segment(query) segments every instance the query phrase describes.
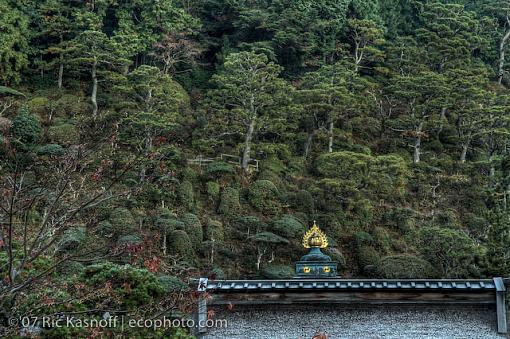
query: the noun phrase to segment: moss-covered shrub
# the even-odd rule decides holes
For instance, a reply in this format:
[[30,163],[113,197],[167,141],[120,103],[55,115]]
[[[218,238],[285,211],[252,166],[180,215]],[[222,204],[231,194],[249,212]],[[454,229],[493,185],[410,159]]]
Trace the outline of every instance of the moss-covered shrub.
[[86,229],[84,225],[79,225],[81,226],[76,226],[69,229],[65,231],[59,244],[58,248],[62,251],[66,251],[79,248],[77,247],[84,242],[86,238]]
[[176,255],[185,260],[193,260],[194,256],[193,246],[189,236],[184,230],[175,230],[169,233],[167,240],[169,251],[169,253]]
[[121,247],[124,246],[135,246],[140,244],[144,241],[143,240],[139,235],[125,235],[120,237],[119,237],[117,241],[117,246]]
[[158,210],[158,214],[155,219],[154,223],[156,228],[157,229],[162,232],[166,232],[167,234],[172,231],[178,229],[184,230],[185,226],[183,222],[178,219],[178,216],[167,208],[162,208]]
[[235,169],[234,168],[231,164],[221,161],[215,161],[208,164],[205,169],[205,173],[208,177],[213,178],[218,178],[225,175],[231,175],[235,173]]
[[357,246],[363,246],[369,244],[373,244],[374,240],[373,236],[370,234],[364,231],[359,231],[354,234],[354,238]]
[[115,229],[113,225],[107,220],[103,220],[98,223],[97,228],[97,234],[102,237],[110,238],[114,236],[115,234]]
[[262,277],[269,279],[286,279],[291,278],[295,276],[295,272],[293,268],[289,266],[283,265],[269,265],[261,270],[260,273]]
[[61,275],[67,277],[78,276],[82,274],[85,268],[85,267],[82,263],[75,261],[69,260],[71,261],[66,261],[57,267],[57,272]]
[[35,97],[27,102],[26,105],[29,110],[35,114],[39,115],[41,117],[45,117],[47,114],[50,107],[51,102],[50,101],[47,97]]
[[225,233],[223,224],[219,221],[217,220],[209,219],[207,225],[207,234],[206,238],[213,241],[220,242],[224,240]]
[[145,305],[149,303],[157,298],[162,296],[166,291],[163,285],[154,274],[144,269],[140,269],[127,265],[123,266],[108,262],[92,265],[87,267],[81,276],[81,280],[88,285],[99,288],[103,287],[106,283],[110,283],[112,287],[112,294],[118,296],[122,304],[126,307],[131,309],[138,306]]
[[53,157],[60,156],[64,154],[64,150],[61,145],[55,144],[48,144],[41,146],[37,147],[36,151],[38,155],[43,156]]
[[218,209],[218,213],[222,214],[230,218],[239,215],[241,207],[239,199],[239,191],[232,187],[227,187],[221,192],[220,203]]
[[109,221],[113,227],[114,232],[119,235],[122,234],[127,234],[132,232],[136,229],[137,225],[133,216],[131,212],[127,208],[119,207],[112,210],[109,217]]
[[191,182],[189,181],[183,181],[178,187],[178,198],[181,205],[184,209],[185,210],[189,212],[194,212],[195,210],[195,199],[194,195],[193,186]]
[[381,258],[380,254],[371,246],[362,246],[358,248],[357,254],[357,258],[358,266],[361,270],[363,272],[370,275],[379,267]]
[[336,152],[323,154],[316,160],[316,169],[319,174],[325,177],[336,178],[338,177],[342,178],[346,178],[359,186],[365,179],[366,181],[369,171],[369,165],[373,158],[369,155],[365,154],[346,151],[342,152]]
[[33,144],[37,143],[40,139],[42,131],[41,125],[39,121],[36,116],[31,113],[28,109],[22,107],[12,121],[10,132],[13,137],[20,142],[24,144]]
[[382,259],[378,267],[378,272],[382,278],[393,279],[418,279],[433,278],[437,277],[437,273],[434,270],[433,266],[427,261],[422,258],[406,254],[400,254],[385,257]]
[[250,186],[249,191],[249,201],[252,206],[257,210],[265,213],[274,214],[278,213],[281,209],[280,194],[277,188],[271,181],[265,180],[257,180]]
[[374,208],[371,201],[368,199],[363,199],[365,198],[360,199],[350,198],[348,201],[348,209],[351,214],[353,214],[353,220],[361,227],[366,227],[371,224],[374,218]]
[[200,220],[196,215],[189,213],[183,215],[181,219],[184,224],[184,230],[188,235],[190,239],[195,250],[199,248],[203,240],[203,233],[202,226]]
[[291,215],[284,215],[276,220],[273,220],[270,224],[270,228],[272,232],[279,235],[290,239],[294,239],[302,237],[306,230],[306,227],[298,220]]
[[220,195],[220,185],[216,182],[212,181],[208,181],[206,185],[207,185],[207,194],[209,202],[214,205],[219,201]]
[[173,276],[164,275],[164,276],[157,277],[159,281],[164,288],[166,293],[179,292],[184,292],[189,291],[189,286],[180,279],[180,278]]
[[68,146],[79,142],[80,135],[75,125],[68,123],[62,123],[64,124],[59,124],[48,128],[48,136],[52,142],[62,145]]

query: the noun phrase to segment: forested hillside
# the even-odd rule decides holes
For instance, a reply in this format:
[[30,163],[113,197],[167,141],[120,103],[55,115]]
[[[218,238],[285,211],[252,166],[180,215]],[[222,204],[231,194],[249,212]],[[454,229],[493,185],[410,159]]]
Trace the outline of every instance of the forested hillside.
[[[67,313],[92,317],[117,312],[134,317],[179,316],[191,313],[196,297],[188,288],[189,278],[280,278],[293,276],[293,264],[304,252],[300,239],[313,220],[329,235],[328,254],[338,263],[343,277],[414,278],[472,278],[510,275],[510,73],[510,3],[506,0],[438,1],[376,0],[0,0],[0,277],[0,335],[12,335],[20,330],[7,319],[27,315]],[[48,337],[108,335],[121,329],[54,328],[44,332]],[[142,337],[163,337],[166,332],[130,329]],[[186,337],[182,331],[173,329],[175,337]]]

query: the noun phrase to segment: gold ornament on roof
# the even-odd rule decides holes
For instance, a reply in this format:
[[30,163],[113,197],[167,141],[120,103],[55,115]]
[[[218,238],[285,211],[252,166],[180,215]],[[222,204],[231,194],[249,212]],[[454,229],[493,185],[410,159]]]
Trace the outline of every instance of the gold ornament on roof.
[[303,242],[302,243],[305,248],[326,248],[328,245],[328,241],[326,236],[324,232],[322,232],[318,226],[317,227],[315,220],[313,224],[313,225],[305,234],[303,238]]

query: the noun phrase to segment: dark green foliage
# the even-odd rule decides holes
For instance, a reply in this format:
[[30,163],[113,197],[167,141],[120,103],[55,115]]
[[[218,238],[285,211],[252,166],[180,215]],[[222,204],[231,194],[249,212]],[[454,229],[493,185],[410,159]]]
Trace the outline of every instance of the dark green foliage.
[[179,292],[185,292],[189,290],[189,286],[182,281],[182,280],[177,277],[173,276],[166,276],[168,275],[157,277],[160,283],[164,288],[166,293]]
[[182,259],[187,260],[191,260],[194,255],[193,245],[187,233],[183,230],[175,230],[170,232],[167,239],[169,252],[175,255]]
[[377,250],[370,246],[360,246],[357,251],[357,260],[358,266],[361,272],[369,275],[373,275],[377,270],[380,264],[381,259],[381,255],[377,251]]
[[281,209],[280,193],[276,186],[272,182],[268,180],[257,180],[250,186],[249,193],[249,202],[256,210],[270,214],[272,213],[274,214],[278,213]]
[[305,213],[309,214],[313,213],[315,209],[315,205],[313,196],[306,190],[301,190],[292,195],[291,200],[293,207]]
[[381,277],[389,279],[429,279],[437,277],[437,273],[429,262],[419,257],[414,256],[412,255],[402,254],[400,255],[393,255],[382,258],[378,268]]
[[130,211],[126,208],[122,207],[119,207],[112,210],[109,216],[109,223],[113,226],[113,230],[115,234],[127,234],[135,230],[137,225],[134,218]]
[[86,267],[82,263],[70,260],[65,262],[58,266],[57,270],[59,274],[68,277],[78,276],[81,275],[85,268]]
[[51,141],[57,143],[61,145],[70,145],[76,143],[79,139],[79,134],[77,130],[75,125],[69,123],[57,124],[59,125],[51,126],[48,130],[48,135]]
[[121,247],[126,246],[135,246],[140,244],[144,241],[143,240],[140,236],[136,235],[126,235],[119,237],[117,241],[117,246]]
[[269,265],[261,270],[260,275],[261,273],[261,276],[267,279],[288,279],[294,277],[295,275],[294,269],[291,267],[283,265]]
[[[113,292],[119,296],[126,307],[131,308],[144,305],[165,293],[165,287],[154,275],[146,270],[132,267],[128,265],[121,266],[109,262],[88,266],[85,270],[80,279],[88,285],[99,287],[108,282],[112,284]],[[130,286],[129,290],[125,288],[126,284]]]
[[212,178],[216,178],[220,177],[224,175],[231,175],[235,173],[235,171],[232,165],[225,162],[220,161],[216,161],[208,164],[205,169],[205,174],[210,177]]
[[86,230],[85,226],[81,225],[82,226],[76,226],[69,229],[65,231],[59,244],[59,250],[63,251],[74,250],[78,249],[79,245],[85,241],[86,236]]
[[213,241],[220,242],[224,240],[224,225],[219,221],[211,219],[209,219],[207,225],[207,234],[206,238]]
[[195,250],[198,249],[203,240],[203,232],[201,223],[199,218],[195,214],[187,213],[182,216],[181,220],[184,224],[184,230],[189,237]]
[[42,131],[40,123],[36,116],[31,113],[28,109],[22,107],[18,112],[12,121],[12,125],[10,131],[13,137],[20,142],[28,145],[37,143],[40,139]]
[[218,213],[222,214],[230,218],[239,215],[241,206],[239,199],[239,191],[235,188],[231,187],[227,187],[221,192],[220,203],[218,209]]
[[62,155],[65,152],[61,145],[55,144],[47,144],[37,148],[37,154],[43,156],[47,156],[51,157],[58,156]]
[[210,182],[207,182],[207,193],[209,201],[215,206],[215,204],[219,201],[220,195],[220,185],[216,182],[212,181],[208,181]]
[[291,215],[284,215],[278,219],[274,220],[270,224],[270,228],[272,232],[286,238],[291,239],[297,239],[302,237],[306,231],[306,227],[298,220]]
[[476,259],[480,255],[482,249],[476,246],[473,240],[462,231],[434,226],[421,228],[419,235],[420,250],[424,258],[435,266],[439,270],[442,276],[453,278],[459,278],[478,275],[479,267],[477,267]]
[[192,182],[187,181],[183,181],[183,182],[179,184],[178,191],[178,198],[181,205],[184,209],[186,211],[191,212],[195,211],[195,199]]
[[266,228],[266,224],[257,217],[253,216],[245,216],[237,219],[232,222],[232,225],[239,235],[242,240],[249,236],[260,232]]

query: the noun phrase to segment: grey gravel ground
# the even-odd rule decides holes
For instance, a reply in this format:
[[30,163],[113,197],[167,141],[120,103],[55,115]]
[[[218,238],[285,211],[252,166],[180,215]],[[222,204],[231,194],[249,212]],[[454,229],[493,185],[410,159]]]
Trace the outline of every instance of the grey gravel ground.
[[330,339],[357,338],[377,339],[382,338],[406,338],[419,339],[432,338],[501,339],[506,337],[497,334],[496,325],[495,310],[488,308],[461,306],[365,306],[347,307],[335,305],[313,306],[274,306],[262,308],[250,307],[236,307],[231,311],[216,309],[215,319],[228,319],[228,328],[209,329],[203,339],[226,339],[230,338],[243,339],[311,339],[316,330],[326,331]]

